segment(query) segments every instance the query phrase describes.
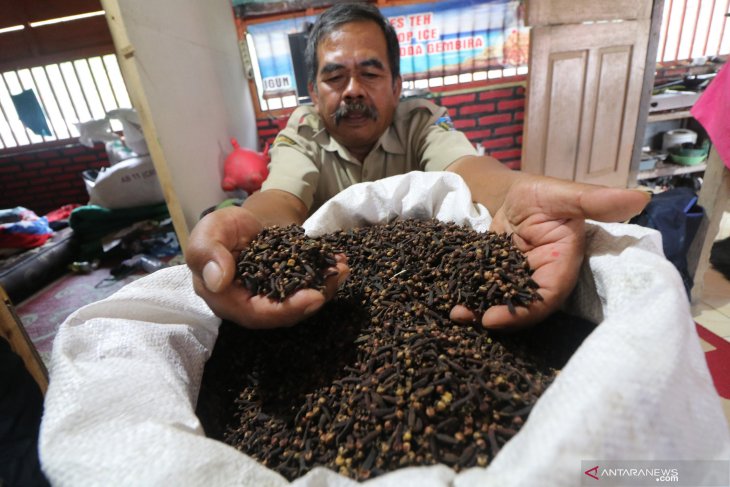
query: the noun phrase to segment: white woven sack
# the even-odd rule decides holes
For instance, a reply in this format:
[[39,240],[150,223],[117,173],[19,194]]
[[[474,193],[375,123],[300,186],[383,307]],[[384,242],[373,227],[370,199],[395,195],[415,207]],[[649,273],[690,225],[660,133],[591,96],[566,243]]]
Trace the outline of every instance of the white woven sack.
[[[728,429],[701,350],[680,276],[662,255],[659,233],[634,225],[589,223],[588,254],[577,289],[566,310],[600,323],[538,401],[525,425],[486,469],[476,468],[457,474],[443,465],[399,470],[364,483],[368,486],[559,486],[582,485],[581,460],[729,459],[730,451]],[[220,322],[192,290],[189,270],[182,266],[160,270],[123,288],[113,296],[77,311],[62,324],[53,347],[51,374],[40,438],[42,467],[54,485],[223,485],[278,486],[290,484],[283,478],[227,445],[205,438],[194,409],[203,367],[212,350]],[[409,218],[439,217],[485,230],[491,219],[484,207],[474,207],[464,182],[451,173],[412,173],[351,187],[323,206],[304,224],[310,235],[364,223],[385,222],[397,216]],[[358,483],[319,467],[292,483],[297,486],[352,486]]]
[[164,202],[164,195],[150,155],[129,158],[101,170],[94,181],[84,180],[89,197],[89,204],[101,206],[110,209],[122,209],[156,204]]

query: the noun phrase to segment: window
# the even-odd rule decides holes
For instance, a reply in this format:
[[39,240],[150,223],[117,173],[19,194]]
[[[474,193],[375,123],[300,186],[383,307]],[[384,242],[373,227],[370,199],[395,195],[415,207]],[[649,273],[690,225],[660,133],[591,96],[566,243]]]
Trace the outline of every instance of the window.
[[664,4],[662,27],[657,53],[657,62],[670,62],[730,54],[730,26],[728,28],[730,4],[730,0],[666,0]]
[[[118,108],[131,108],[131,103],[125,87],[115,55],[110,54],[25,69],[3,72],[0,76],[0,150],[47,142],[78,138],[79,134],[76,124],[98,119],[103,119],[108,111]],[[32,90],[44,114],[51,135],[38,135],[24,125],[21,121],[11,97],[27,90]],[[121,125],[115,126],[118,122],[112,120],[112,130],[121,131]]]
[[[399,42],[404,93],[451,85],[457,85],[526,74],[529,32],[524,26],[524,2],[519,0],[443,0],[439,2],[394,2],[380,8],[396,30]],[[303,55],[303,43],[299,41],[310,24],[316,20],[316,15],[291,15],[284,18],[245,20],[245,11],[235,7],[241,0],[233,0],[238,25],[239,39],[244,58],[250,66],[249,75],[255,85],[256,97],[261,112],[293,107],[308,100],[307,94],[301,92],[303,67],[298,65]]]

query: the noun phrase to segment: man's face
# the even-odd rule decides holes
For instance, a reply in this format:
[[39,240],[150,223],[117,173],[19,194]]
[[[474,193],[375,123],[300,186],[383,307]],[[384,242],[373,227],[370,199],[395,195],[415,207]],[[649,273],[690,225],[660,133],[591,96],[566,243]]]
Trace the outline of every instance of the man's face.
[[369,21],[346,23],[320,41],[317,51],[318,69],[316,80],[316,91],[310,84],[310,95],[331,136],[362,160],[391,123],[400,97],[402,82],[400,78],[393,81],[388,60],[385,36],[377,24]]

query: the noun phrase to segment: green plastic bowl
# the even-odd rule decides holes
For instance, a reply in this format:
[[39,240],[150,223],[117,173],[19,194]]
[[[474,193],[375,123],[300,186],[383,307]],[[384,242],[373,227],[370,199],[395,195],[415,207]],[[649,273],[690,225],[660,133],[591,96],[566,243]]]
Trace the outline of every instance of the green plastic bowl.
[[705,160],[709,152],[709,148],[703,147],[698,149],[692,148],[673,147],[668,150],[671,161],[683,165],[695,165],[699,164]]

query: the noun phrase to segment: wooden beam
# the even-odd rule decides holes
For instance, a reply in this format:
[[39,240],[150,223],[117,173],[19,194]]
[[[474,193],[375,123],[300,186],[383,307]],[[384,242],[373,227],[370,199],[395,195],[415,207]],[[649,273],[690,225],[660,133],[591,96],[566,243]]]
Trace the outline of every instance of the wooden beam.
[[641,158],[643,140],[647,124],[650,120],[649,109],[654,84],[656,60],[664,7],[664,0],[654,0],[652,3],[652,13],[650,31],[648,41],[642,90],[637,119],[637,123],[635,131],[634,142],[627,183],[627,187],[635,187],[638,183],[637,179]]
[[692,301],[696,302],[702,294],[704,285],[704,275],[710,265],[709,261],[713,243],[717,235],[723,214],[728,208],[730,189],[730,171],[724,164],[714,146],[710,152],[701,190],[698,199],[698,204],[703,207],[705,213],[699,228],[688,250],[687,260],[689,276],[693,276],[694,284],[691,293]]
[[174,188],[173,181],[165,153],[160,144],[156,126],[152,118],[150,104],[145,91],[135,56],[135,49],[128,37],[118,2],[111,0],[102,1],[107,19],[117,52],[117,56],[121,71],[131,100],[140,118],[146,142],[163,192],[176,234],[183,252],[186,248],[190,230],[185,218],[178,195]]
[[0,37],[0,71],[7,71],[58,63],[113,52],[113,44],[109,29],[103,16],[96,16],[32,27],[33,22],[93,12],[102,10],[99,0],[76,0],[29,2],[14,0],[3,6],[3,10],[0,28],[22,25],[22,30],[3,33]]
[[15,311],[14,306],[3,288],[0,286],[0,335],[8,341],[12,350],[23,360],[26,368],[39,386],[41,393],[45,395],[48,385],[48,372],[37,351]]

